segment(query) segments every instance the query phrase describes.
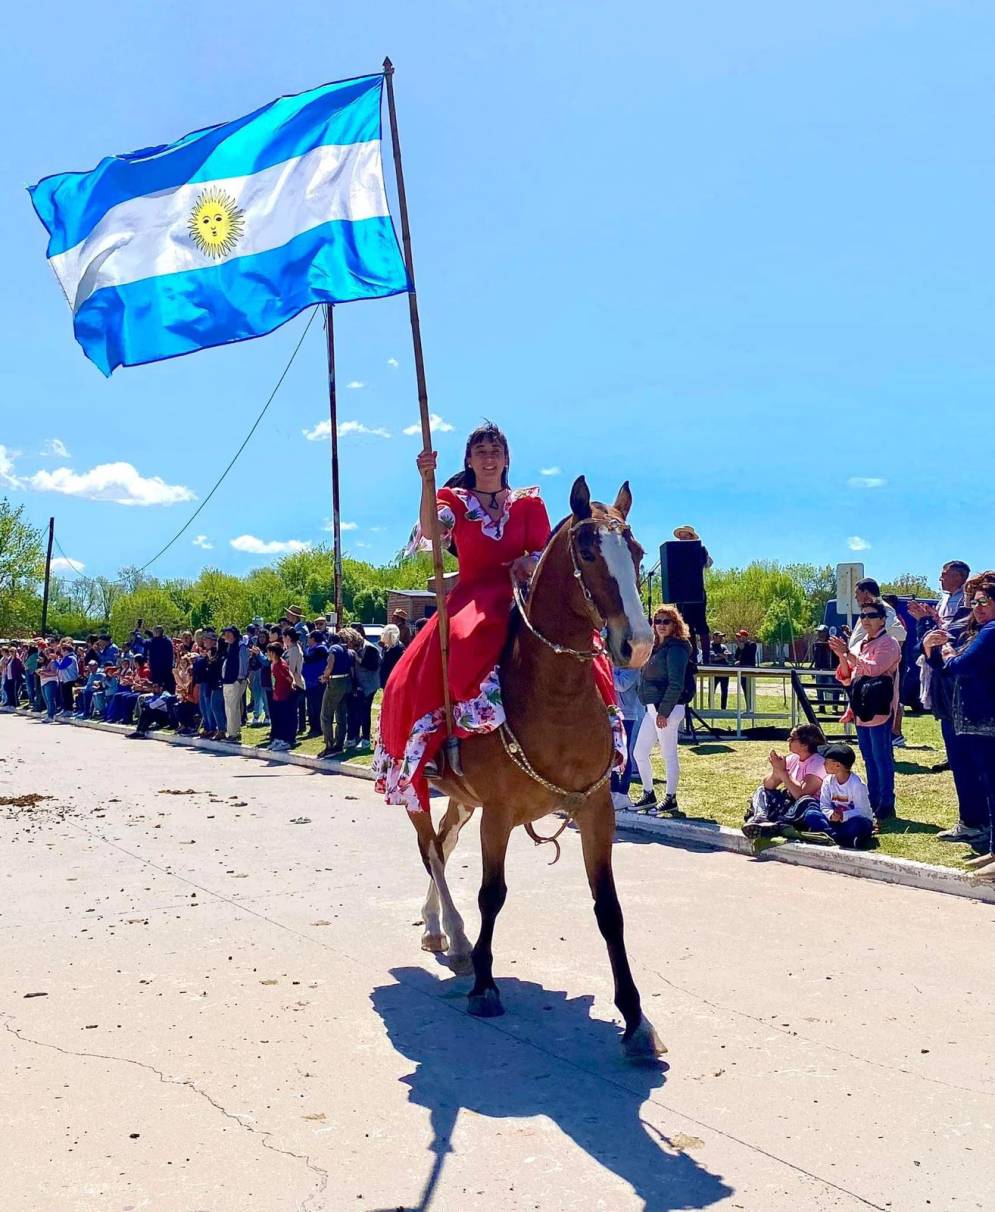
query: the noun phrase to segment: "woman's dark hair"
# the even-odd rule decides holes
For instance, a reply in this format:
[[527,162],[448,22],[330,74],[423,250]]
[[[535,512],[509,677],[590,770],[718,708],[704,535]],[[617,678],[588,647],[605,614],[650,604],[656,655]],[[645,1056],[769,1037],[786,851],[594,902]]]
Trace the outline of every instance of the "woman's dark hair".
[[265,651],[274,653],[282,657],[283,653],[282,645],[274,642],[267,645]]
[[821,729],[816,725],[806,723],[793,728],[789,734],[789,739],[796,739],[806,746],[810,754],[816,753],[820,747],[826,744],[826,739]]
[[508,471],[507,462],[510,462],[510,454],[507,439],[501,430],[492,422],[485,420],[483,424],[475,429],[468,437],[465,449],[463,470],[446,481],[444,486],[450,488],[472,488],[476,486],[475,474],[469,464],[470,454],[473,446],[486,442],[494,442],[502,446],[506,459],[506,466],[502,472],[501,484],[502,488],[508,488]]
[[884,619],[887,618],[887,610],[885,602],[878,596],[874,600],[861,608],[861,613],[866,610],[871,611],[879,617]]

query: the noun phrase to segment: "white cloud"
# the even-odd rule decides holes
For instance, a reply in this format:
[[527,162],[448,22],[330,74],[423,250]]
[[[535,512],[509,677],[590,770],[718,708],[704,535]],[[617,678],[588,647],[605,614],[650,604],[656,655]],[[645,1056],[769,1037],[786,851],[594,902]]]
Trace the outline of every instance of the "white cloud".
[[395,358],[392,357],[387,359],[387,365],[396,370],[399,366],[399,361]]
[[352,380],[347,383],[347,389],[357,390],[365,388],[365,382],[357,380]]
[[866,540],[859,536],[850,536],[847,541],[847,545],[850,550],[856,552],[866,551],[871,549],[871,544]]
[[855,476],[849,478],[847,482],[849,486],[854,488],[875,489],[884,487],[887,483],[887,479],[876,477],[859,477]]
[[[375,436],[386,439],[391,437],[390,431],[382,427],[369,427],[358,421],[351,420],[338,423],[338,434],[340,438],[353,434]],[[313,429],[301,431],[308,441],[317,441],[330,437],[331,431],[330,421],[324,420],[317,423]]]
[[[431,413],[429,418],[430,422],[430,432],[453,432],[454,426],[443,419],[439,414]],[[421,427],[420,422],[406,427],[403,431],[404,434],[410,436],[416,435],[421,433]]]
[[5,445],[0,445],[0,486],[16,489],[21,487],[21,481],[14,473],[14,464],[21,452],[8,449]]
[[[358,529],[358,523],[354,522],[340,521],[340,530],[344,532],[349,531],[354,531]],[[331,520],[328,520],[322,527],[323,531],[331,532],[333,528]]]
[[99,465],[84,473],[78,473],[67,467],[58,468],[51,472],[38,471],[26,481],[31,487],[39,491],[50,491],[91,500],[110,502],[130,506],[171,505],[196,499],[194,492],[183,485],[169,485],[159,476],[143,477],[131,463],[119,462]]
[[358,548],[368,549],[371,545],[360,540],[357,540],[354,545]]
[[213,545],[205,534],[198,534],[192,541],[193,545],[204,550],[213,550]]
[[54,557],[51,562],[51,570],[54,573],[81,572],[85,569],[85,564],[78,560],[72,559],[65,557]]
[[60,438],[51,438],[44,441],[40,454],[43,456],[51,456],[63,458],[71,458],[70,453]]
[[245,534],[230,540],[230,545],[233,549],[253,555],[261,555],[282,554],[299,552],[310,549],[311,543],[292,539],[285,541],[266,541],[252,535]]
[[561,469],[557,466],[552,466],[540,469],[540,474],[548,477],[557,476],[562,474]]

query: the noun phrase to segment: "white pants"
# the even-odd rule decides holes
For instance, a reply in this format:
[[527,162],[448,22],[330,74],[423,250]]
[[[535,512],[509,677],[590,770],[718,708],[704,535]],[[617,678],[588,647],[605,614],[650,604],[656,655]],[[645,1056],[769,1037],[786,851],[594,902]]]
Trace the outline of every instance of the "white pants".
[[241,714],[246,682],[241,680],[230,684],[223,684],[223,694],[225,707],[227,736],[234,739],[241,737],[241,729],[242,725]]
[[651,705],[646,706],[646,715],[641,724],[633,748],[633,756],[644,790],[653,792],[653,778],[650,757],[655,743],[659,742],[666,769],[666,795],[676,795],[679,781],[679,751],[678,740],[679,728],[685,717],[685,708],[683,704],[677,704],[669,715],[666,728],[660,730],[656,725],[657,709]]

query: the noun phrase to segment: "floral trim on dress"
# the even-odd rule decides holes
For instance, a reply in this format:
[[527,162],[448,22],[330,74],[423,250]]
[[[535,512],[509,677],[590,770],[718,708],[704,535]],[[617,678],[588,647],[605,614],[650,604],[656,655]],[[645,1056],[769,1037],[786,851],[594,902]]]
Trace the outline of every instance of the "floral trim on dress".
[[[403,556],[409,557],[422,552],[432,550],[431,539],[424,535],[419,521],[415,523],[410,533],[408,541],[403,550]],[[449,547],[456,524],[455,516],[449,506],[443,505],[438,511],[437,515],[440,527],[440,540],[443,548]]]
[[[379,740],[374,754],[373,767],[376,791],[383,795],[387,804],[402,804],[411,812],[424,810],[411,781],[422,761],[430,738],[444,726],[445,715],[444,708],[438,708],[419,718],[413,726],[402,756],[396,759],[385,750]],[[453,706],[454,725],[458,735],[465,736],[484,734],[495,730],[505,722],[498,666],[494,666],[481,683],[479,694],[470,699],[456,702]]]
[[465,521],[480,522],[483,535],[495,540],[501,539],[510,514],[512,504],[517,500],[532,497],[539,497],[540,491],[537,485],[523,488],[510,490],[505,497],[500,516],[495,520],[488,514],[472,489],[454,488],[449,489],[466,506]]
[[[413,726],[402,756],[395,758],[384,749],[379,739],[374,754],[372,767],[375,778],[375,791],[384,796],[386,804],[403,805],[410,812],[427,811],[420,801],[411,780],[421,764],[430,738],[444,726],[445,711],[442,707],[420,717]],[[486,734],[499,728],[506,720],[499,677],[499,666],[495,666],[481,684],[480,693],[472,698],[454,704],[454,724],[458,736],[468,736]],[[622,712],[616,704],[606,704],[613,745],[612,769],[619,774],[627,765],[627,748]]]

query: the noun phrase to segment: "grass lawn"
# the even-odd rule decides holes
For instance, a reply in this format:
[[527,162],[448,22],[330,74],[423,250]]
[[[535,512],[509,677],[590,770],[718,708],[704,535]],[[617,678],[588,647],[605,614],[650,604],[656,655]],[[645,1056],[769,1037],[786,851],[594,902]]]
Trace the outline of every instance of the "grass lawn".
[[[945,758],[938,722],[929,715],[906,717],[903,725],[908,748],[895,751],[897,818],[884,823],[877,844],[878,853],[957,868],[974,853],[966,845],[938,842],[933,835],[954,823],[958,811],[951,773],[932,773],[929,767]],[[782,714],[784,737],[777,740],[709,740],[695,746],[681,746],[680,804],[688,819],[739,828],[749,799],[768,771],[767,756],[772,747],[786,753],[786,735],[790,722],[790,706],[779,682],[765,682],[758,685],[758,710]],[[243,730],[244,743],[253,746],[269,734],[269,727],[247,726]],[[342,761],[368,767],[373,759],[370,752],[346,751]],[[323,747],[322,739],[301,740],[296,752],[315,756]],[[655,776],[662,785],[664,772],[657,750],[653,758]],[[374,704],[373,724],[375,737],[380,698],[378,694]],[[858,751],[857,772],[864,778],[863,764]],[[730,706],[735,706],[735,684],[731,685]],[[828,728],[834,736],[841,730]],[[637,795],[638,777],[632,794]]]
[[[908,747],[896,751],[896,818],[883,823],[877,846],[878,853],[934,864],[961,868],[963,860],[975,854],[968,846],[934,840],[937,832],[953,824],[957,817],[956,797],[950,772],[932,773],[930,767],[946,758],[938,723],[931,715],[905,716],[903,727]],[[768,771],[767,757],[772,747],[785,754],[786,740],[709,740],[698,745],[681,747],[681,780],[678,801],[689,819],[740,828],[749,799]],[[773,712],[781,696],[780,688],[768,683],[763,710]],[[662,783],[665,776],[657,750],[653,758],[655,777]],[[867,781],[855,739],[850,742],[858,753],[856,772]],[[840,735],[841,728],[826,727],[830,735]],[[785,735],[790,722],[786,709],[784,720]]]

